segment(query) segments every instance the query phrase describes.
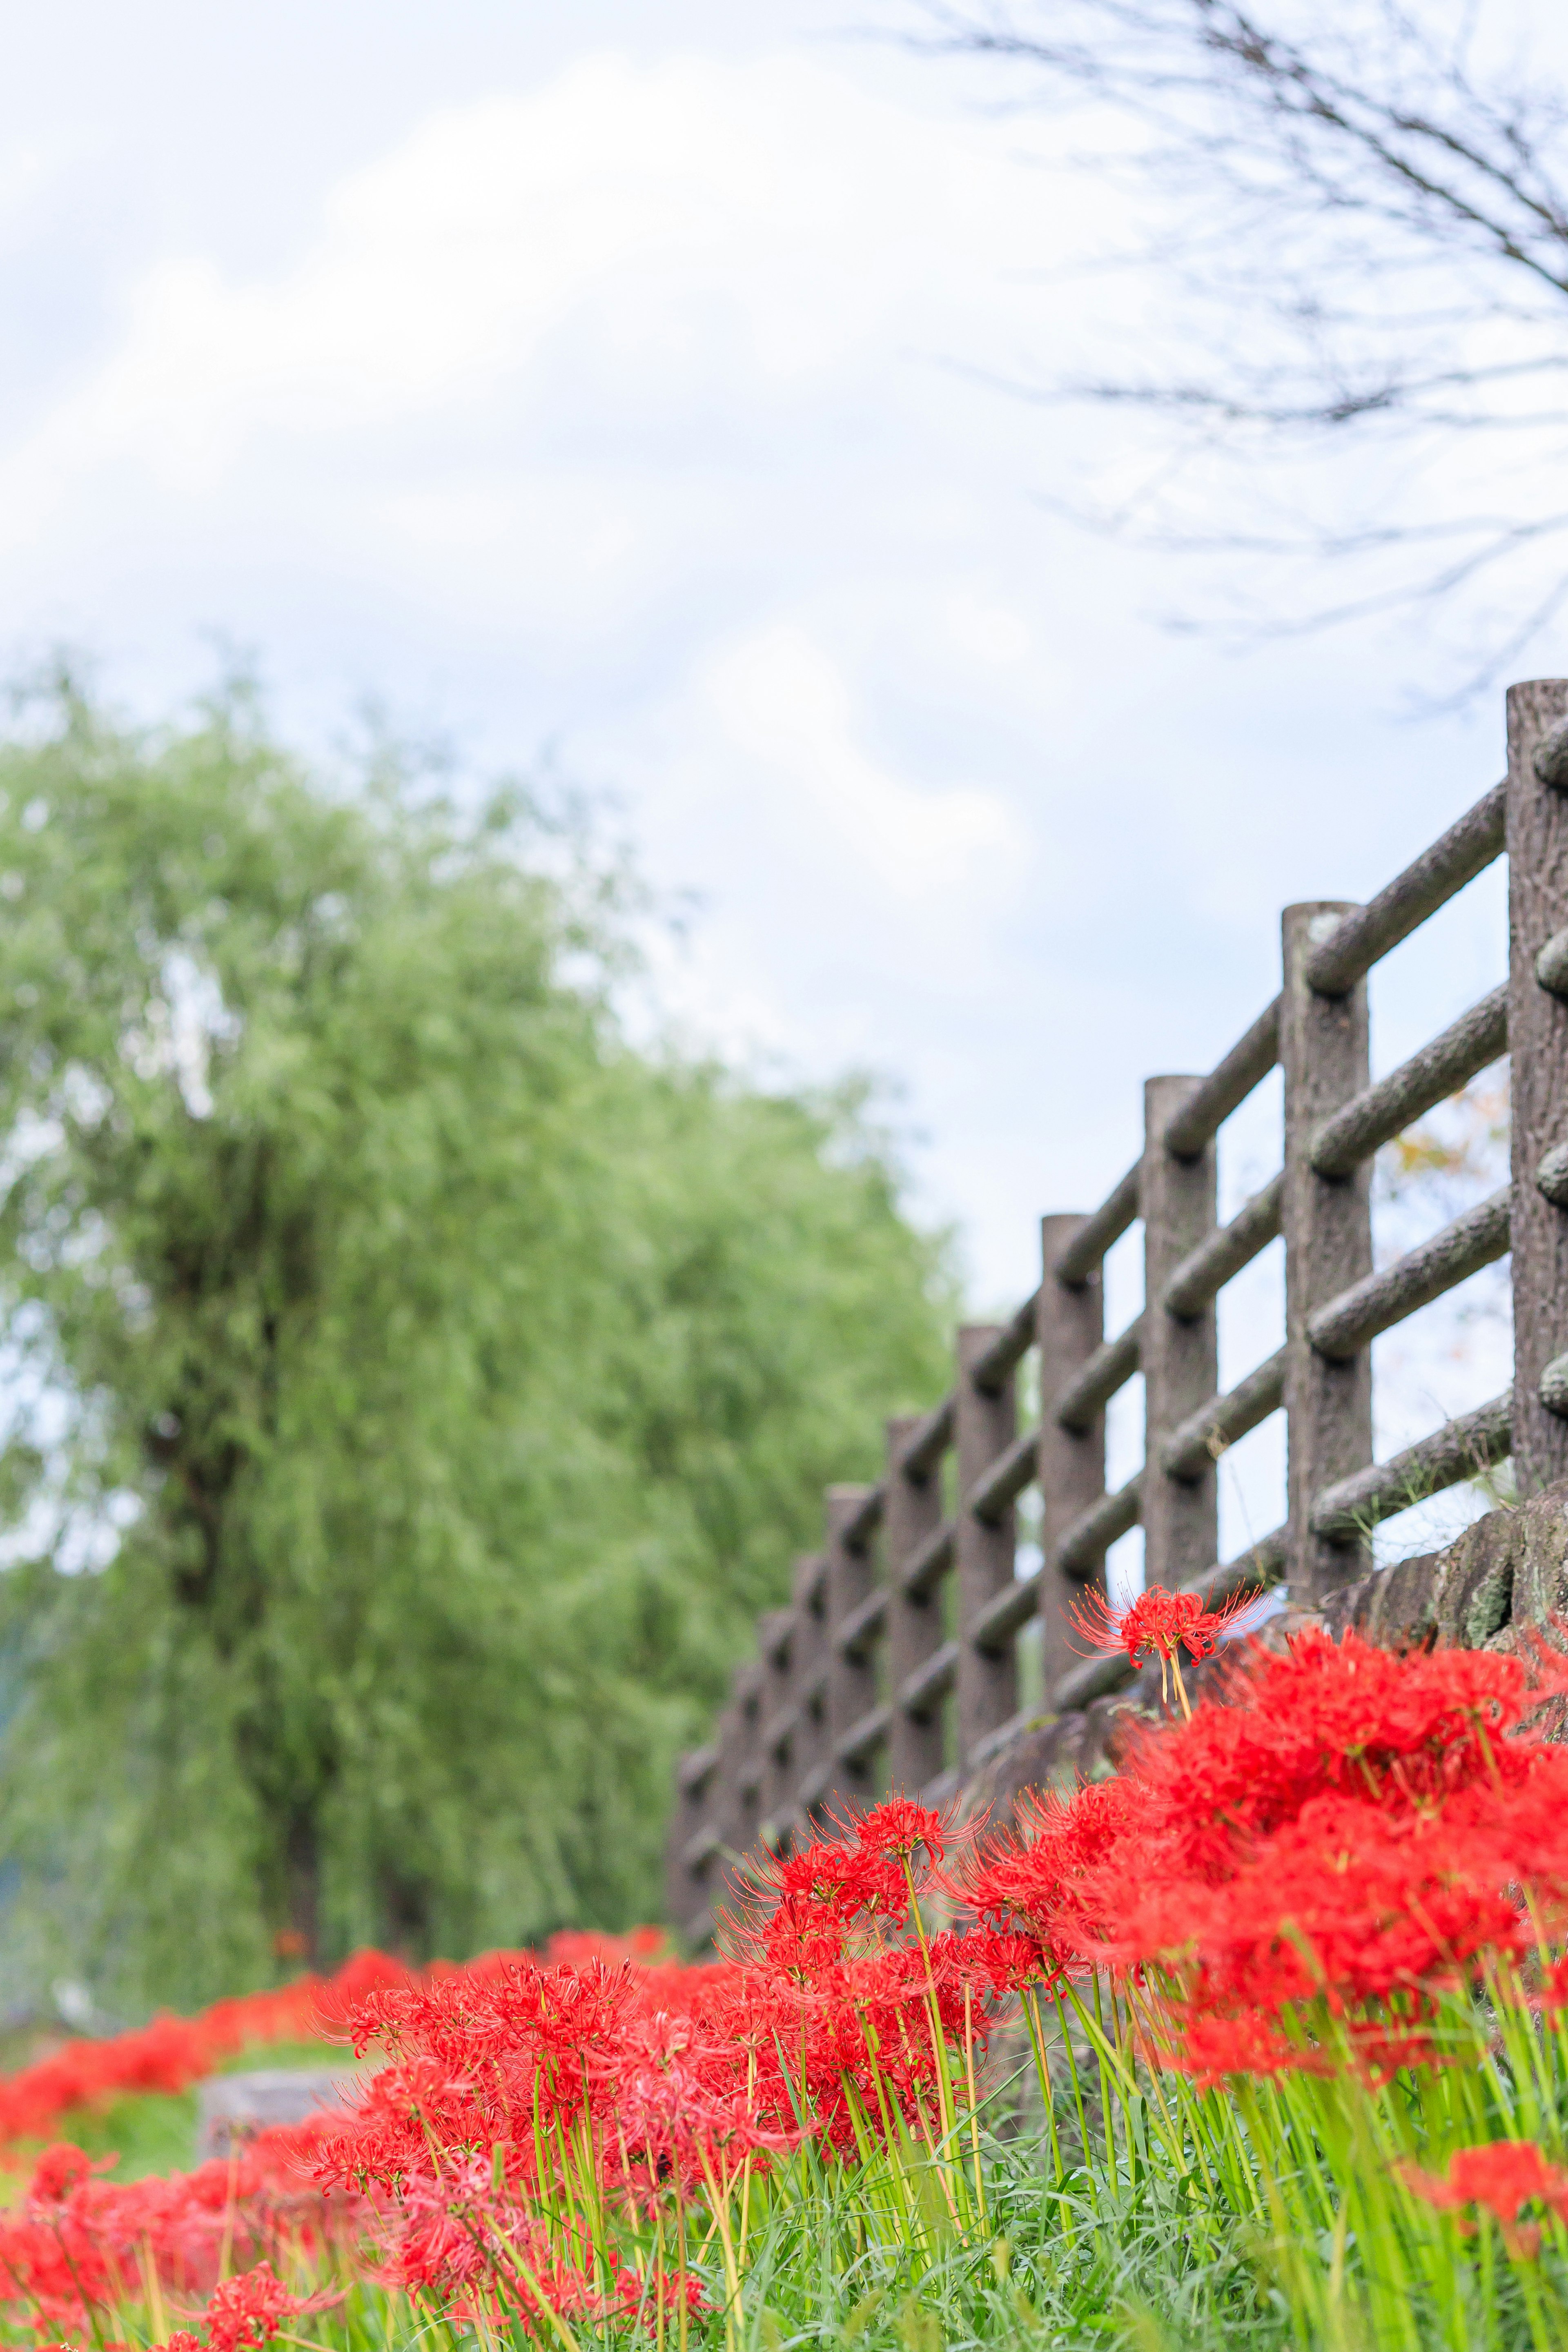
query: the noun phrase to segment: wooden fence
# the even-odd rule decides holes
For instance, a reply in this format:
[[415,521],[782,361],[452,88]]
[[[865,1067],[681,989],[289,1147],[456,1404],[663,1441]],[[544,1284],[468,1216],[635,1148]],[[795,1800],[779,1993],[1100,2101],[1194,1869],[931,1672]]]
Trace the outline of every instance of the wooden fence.
[[[712,1743],[680,1760],[668,1851],[668,1916],[690,1944],[701,1944],[746,1849],[799,1840],[826,1808],[894,1788],[940,1800],[984,1766],[1021,1729],[1016,1642],[1037,1617],[1047,1712],[1082,1708],[1131,1673],[1124,1660],[1081,1657],[1067,1618],[1077,1593],[1103,1576],[1107,1547],[1142,1524],[1148,1581],[1218,1598],[1283,1580],[1294,1604],[1311,1606],[1369,1568],[1368,1533],[1377,1521],[1510,1456],[1523,1495],[1568,1475],[1568,679],[1509,689],[1507,776],[1369,903],[1309,902],[1283,911],[1281,992],[1208,1075],[1147,1080],[1142,1153],[1094,1211],[1043,1218],[1041,1285],[1005,1324],[960,1329],[952,1390],[924,1417],[889,1421],[881,1482],[826,1490],[824,1549],[796,1563],[791,1604],[761,1620],[756,1657],[738,1669]],[[1511,1249],[1515,1374],[1512,1389],[1382,1464],[1373,1461],[1372,1339]],[[1507,1051],[1511,1061],[1511,1183],[1391,1265],[1373,1271],[1369,1179],[1374,1152]],[[1366,979],[1371,968],[1493,861],[1509,858],[1510,978],[1399,1067],[1370,1082]],[[1237,1560],[1217,1564],[1216,1457],[1278,1410],[1287,1415],[1288,1518]],[[1286,1343],[1227,1392],[1217,1392],[1216,1297],[1279,1235],[1284,1235]],[[1216,1219],[1215,1140],[1222,1125],[1278,1064],[1283,1072],[1282,1171],[1223,1226]],[[1145,1395],[1144,1464],[1125,1485],[1105,1491],[1106,1402],[1141,1370]],[[1141,1218],[1146,1306],[1128,1328],[1104,1337],[1101,1268],[1108,1251]],[[1017,1573],[1014,1506],[1029,1486],[1039,1490],[1041,1565]],[[1016,1373],[1030,1349],[1037,1350],[1038,1427],[1017,1428]]]

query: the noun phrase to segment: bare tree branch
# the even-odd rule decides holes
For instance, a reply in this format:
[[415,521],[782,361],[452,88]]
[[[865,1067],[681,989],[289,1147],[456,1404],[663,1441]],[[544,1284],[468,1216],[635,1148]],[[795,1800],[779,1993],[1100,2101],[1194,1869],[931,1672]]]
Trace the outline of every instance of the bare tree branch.
[[[1479,685],[1557,619],[1564,600],[1562,516],[1542,512],[1541,488],[1559,465],[1568,411],[1551,392],[1568,372],[1568,99],[1541,73],[1475,60],[1507,0],[1425,0],[1418,16],[1386,0],[926,0],[916,46],[996,67],[1014,104],[1085,108],[1101,140],[1089,168],[1120,191],[1132,186],[1154,228],[1136,253],[1096,257],[1106,319],[1131,264],[1165,297],[1158,344],[1177,359],[1174,369],[1094,370],[1007,387],[1022,397],[1113,410],[1164,437],[1167,456],[1131,499],[1073,500],[1079,517],[1172,549],[1373,568],[1372,581],[1266,623],[1262,633],[1323,627],[1380,613],[1451,607],[1461,627],[1489,641],[1469,672]],[[1284,536],[1226,525],[1215,467],[1253,467],[1246,502],[1256,509],[1256,467],[1308,457],[1317,448],[1340,467],[1328,502]],[[1495,577],[1506,608],[1479,614],[1467,599]],[[1434,565],[1428,558],[1446,541],[1460,551]]]

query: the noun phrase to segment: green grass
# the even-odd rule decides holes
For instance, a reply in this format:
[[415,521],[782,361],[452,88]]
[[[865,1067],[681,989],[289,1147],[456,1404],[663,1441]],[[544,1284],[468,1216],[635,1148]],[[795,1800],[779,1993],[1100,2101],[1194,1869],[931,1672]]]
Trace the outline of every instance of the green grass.
[[[1211,2194],[1196,2164],[1168,2161],[1151,2115],[1128,2102],[1116,2126],[1124,2161],[1110,2163],[1091,2103],[1088,2163],[1077,2134],[1076,2102],[1065,2093],[1054,2105],[1061,2168],[1037,2117],[1005,2116],[981,2138],[979,2191],[970,2148],[958,2168],[914,2151],[901,2176],[880,2151],[865,2164],[825,2165],[809,2147],[792,2157],[760,2203],[735,2307],[726,2315],[724,2266],[717,2242],[692,2246],[692,2264],[714,2308],[689,2322],[683,2352],[1375,2352],[1409,2344],[1458,2352],[1484,2344],[1514,2352],[1568,2344],[1568,2249],[1548,2246],[1534,2272],[1552,2315],[1544,2336],[1525,2308],[1510,2265],[1466,2258],[1461,2300],[1440,2310],[1441,2265],[1397,2329],[1353,2296],[1337,2315],[1308,2314],[1292,2277],[1302,2259],[1324,2272],[1335,2259],[1330,2235],[1284,2247],[1267,2227]],[[279,2344],[345,2352],[626,2352],[630,2334],[576,2316],[536,2335],[467,2326],[342,2272],[341,2303],[284,2327]],[[195,2096],[127,2098],[78,2124],[78,2143],[120,2153],[119,2179],[188,2161]],[[148,2314],[118,2312],[108,2333],[134,2352],[153,2337]],[[672,2322],[662,2352],[682,2352],[682,2336]],[[301,2267],[300,2290],[322,2284],[321,2271]],[[1375,2252],[1351,2246],[1356,2264],[1376,2268]],[[955,2222],[951,2192],[961,2173],[965,2189]]]
[[[371,2284],[348,2265],[301,2254],[291,2282],[303,2294],[337,2283],[340,2300],[282,2328],[279,2344],[340,2352],[1562,2352],[1568,2345],[1568,2228],[1549,2219],[1538,2258],[1513,2260],[1489,2221],[1470,2229],[1410,2195],[1397,2175],[1406,2158],[1440,2169],[1452,2147],[1538,2137],[1561,2160],[1568,2148],[1568,2025],[1454,1997],[1448,2012],[1453,2063],[1405,2071],[1375,2093],[1341,2074],[1194,2095],[1175,2078],[1131,2071],[1125,2043],[1101,2040],[1088,2012],[1069,2034],[1065,2011],[1049,2035],[1051,2114],[1016,2031],[997,2036],[998,2080],[973,2120],[957,2109],[942,2147],[866,2129],[858,2158],[828,2161],[809,2139],[739,2196],[735,2176],[712,2214],[689,2210],[688,2262],[710,2307],[687,2322],[640,2331],[568,2309],[534,2331],[467,2322]],[[117,2155],[116,2179],[189,2168],[197,2099],[134,2097],[63,2121],[61,2133],[97,2156]],[[106,2336],[137,2352],[167,2332],[169,2315],[119,2308],[105,2316]],[[230,2069],[323,2062],[320,2043],[249,2052]],[[629,2218],[614,2227],[625,2254],[636,2240],[653,2275],[653,2233]],[[665,2210],[662,2263],[679,2266]]]

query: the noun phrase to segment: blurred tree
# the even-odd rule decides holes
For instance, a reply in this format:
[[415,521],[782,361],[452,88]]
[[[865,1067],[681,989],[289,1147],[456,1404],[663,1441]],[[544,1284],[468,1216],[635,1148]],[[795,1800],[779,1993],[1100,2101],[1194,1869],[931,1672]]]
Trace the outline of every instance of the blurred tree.
[[611,1003],[631,909],[613,873],[504,792],[468,814],[387,772],[359,791],[329,792],[273,744],[243,693],[153,737],[120,728],[68,682],[0,748],[0,1095],[7,1568],[0,1590],[10,1688],[0,1831],[21,1881],[5,1942],[16,1979],[70,1962],[111,2000],[194,2000],[265,1975],[277,1950],[329,1958],[361,1937],[447,1953],[650,1911],[672,1751],[700,1734],[757,1610],[784,1594],[790,1552],[812,1542],[823,1483],[874,1470],[882,1414],[935,1392],[951,1305],[942,1250],[900,1214],[897,1173],[854,1088],[826,1101],[750,1089],[709,1063],[627,1046]]

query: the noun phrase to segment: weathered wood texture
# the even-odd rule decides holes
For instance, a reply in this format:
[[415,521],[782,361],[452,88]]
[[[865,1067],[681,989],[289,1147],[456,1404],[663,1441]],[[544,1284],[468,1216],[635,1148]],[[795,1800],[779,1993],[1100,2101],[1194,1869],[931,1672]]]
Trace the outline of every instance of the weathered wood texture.
[[761,1714],[760,1747],[762,1750],[761,1835],[771,1847],[778,1844],[792,1813],[795,1786],[794,1745],[790,1726],[792,1655],[795,1633],[795,1615],[791,1608],[770,1612],[759,1623],[759,1648],[765,1672]]
[[1181,1160],[1195,1159],[1212,1140],[1226,1119],[1273,1068],[1278,1061],[1279,1002],[1277,997],[1207,1076],[1193,1081],[1188,1091],[1169,1114],[1163,1139],[1166,1149]]
[[1445,1423],[1438,1430],[1383,1463],[1370,1465],[1318,1493],[1312,1513],[1314,1530],[1331,1538],[1342,1532],[1347,1538],[1464,1480],[1475,1477],[1509,1457],[1513,1446],[1511,1391],[1480,1407]]
[[1131,1227],[1140,1213],[1138,1192],[1140,1163],[1136,1163],[1120,1180],[1100,1207],[1082,1219],[1054,1269],[1062,1281],[1073,1285],[1099,1269],[1110,1248]]
[[1320,1354],[1335,1360],[1350,1357],[1379,1335],[1508,1253],[1510,1247],[1511,1188],[1506,1188],[1468,1210],[1423,1244],[1312,1312],[1308,1320],[1309,1338]]
[[1094,1504],[1105,1487],[1104,1400],[1099,1399],[1069,1420],[1051,1402],[1071,1390],[1086,1368],[1102,1353],[1103,1284],[1098,1265],[1072,1284],[1055,1270],[1088,1221],[1079,1214],[1056,1214],[1042,1219],[1041,1243],[1044,1275],[1037,1297],[1036,1337],[1042,1411],[1037,1445],[1043,1567],[1038,1601],[1044,1685],[1048,1691],[1076,1656],[1069,1617],[1087,1580],[1103,1587],[1103,1553],[1089,1568],[1088,1580],[1068,1580],[1057,1562],[1058,1548],[1068,1527]]
[[1279,1235],[1283,1200],[1282,1173],[1254,1195],[1226,1224],[1217,1228],[1174,1269],[1165,1284],[1163,1302],[1168,1311],[1179,1317],[1194,1315]]
[[1141,1470],[1116,1490],[1102,1496],[1068,1527],[1055,1549],[1054,1560],[1063,1573],[1079,1581],[1089,1581],[1102,1566],[1108,1548],[1138,1523],[1143,1474]]
[[1490,992],[1399,1067],[1363,1091],[1325,1121],[1309,1143],[1311,1160],[1319,1174],[1329,1177],[1346,1176],[1380,1147],[1458,1089],[1508,1049],[1509,988],[1504,985]]
[[754,1845],[761,1824],[761,1704],[765,1676],[760,1660],[743,1663],[732,1675],[730,1704],[721,1720],[716,1773],[721,1801],[716,1822],[721,1845],[715,1860],[716,1895],[722,1905],[731,1906],[741,1889],[735,1865]]
[[1216,1483],[1213,1458],[1186,1459],[1173,1470],[1162,1454],[1164,1438],[1214,1396],[1217,1383],[1216,1316],[1212,1297],[1178,1317],[1166,1303],[1166,1288],[1176,1270],[1208,1241],[1216,1228],[1216,1156],[1212,1134],[1188,1158],[1177,1158],[1165,1135],[1202,1084],[1196,1077],[1167,1076],[1147,1079],[1144,1091],[1145,1154],[1140,1181],[1144,1237],[1145,1297],[1141,1353],[1144,1383],[1146,1468],[1142,1493],[1145,1582],[1173,1589],[1182,1587],[1215,1562],[1217,1540]]
[[825,1616],[825,1562],[820,1553],[796,1557],[793,1584],[794,1638],[792,1642],[789,1683],[789,1703],[793,1722],[791,1738],[790,1802],[782,1828],[786,1838],[797,1834],[803,1826],[802,1795],[824,1761],[826,1738],[826,1633]]
[[900,1460],[901,1465],[914,1475],[924,1475],[939,1465],[952,1443],[953,1424],[954,1399],[952,1394],[912,1425]]
[[1307,978],[1307,960],[1354,908],[1339,902],[1310,902],[1288,908],[1282,919],[1283,986],[1280,1038],[1284,1081],[1285,1183],[1282,1219],[1286,1247],[1287,1319],[1285,1398],[1288,1420],[1289,1586],[1295,1605],[1313,1605],[1335,1587],[1363,1573],[1370,1559],[1364,1541],[1352,1534],[1322,1534],[1312,1528],[1313,1503],[1319,1490],[1360,1470],[1373,1459],[1371,1368],[1365,1350],[1331,1361],[1313,1349],[1308,1328],[1313,1311],[1372,1273],[1370,1171],[1362,1164],[1344,1176],[1325,1177],[1311,1164],[1310,1141],[1329,1116],[1366,1090],[1369,1077],[1368,1013],[1364,979],[1332,998],[1317,993]]
[[1012,1444],[1016,1430],[1014,1376],[1010,1370],[992,1388],[982,1387],[973,1370],[998,1336],[997,1326],[964,1326],[958,1334],[955,1423],[958,1496],[954,1559],[960,1633],[957,1738],[959,1768],[976,1745],[1016,1711],[1017,1675],[1015,1655],[983,1650],[965,1636],[990,1601],[1014,1580],[1016,1550],[1015,1511],[1009,1503],[994,1517],[981,1517],[969,1499],[984,1476]]
[[899,1702],[898,1694],[942,1646],[943,1636],[940,1601],[935,1592],[910,1594],[904,1582],[904,1568],[942,1522],[941,1485],[933,1471],[919,1475],[901,1466],[909,1441],[920,1423],[912,1416],[887,1422],[887,1496],[883,1524],[884,1567],[889,1600],[887,1622],[888,1681],[893,1705],[889,1749],[889,1784],[894,1791],[914,1796],[943,1769],[943,1727],[939,1706],[918,1713]]
[[709,1789],[717,1759],[711,1744],[682,1755],[678,1760],[674,1777],[674,1799],[667,1834],[665,1854],[665,1896],[667,1918],[676,1922],[688,1923],[705,1908],[706,1899],[701,1866],[694,1866],[689,1850],[703,1832],[709,1811]]
[[1212,1467],[1222,1452],[1258,1425],[1282,1404],[1286,1355],[1283,1348],[1247,1375],[1233,1390],[1210,1399],[1160,1442],[1161,1466],[1173,1477],[1196,1477],[1205,1465]]
[[1013,1370],[1035,1343],[1037,1293],[1022,1303],[988,1348],[983,1351],[973,1366],[973,1377],[983,1388],[994,1389],[1005,1374]]
[[1552,679],[1513,686],[1508,692],[1508,835],[1510,950],[1509,1024],[1511,1075],[1513,1212],[1512,1260],[1514,1328],[1514,1463],[1520,1490],[1528,1495],[1568,1474],[1568,1421],[1543,1402],[1540,1386],[1549,1365],[1568,1348],[1568,1214],[1547,1197],[1534,1180],[1543,1159],[1568,1139],[1568,1005],[1540,983],[1534,966],[1540,950],[1568,921],[1568,777],[1562,786],[1542,779],[1559,773],[1559,762],[1550,756],[1554,732],[1568,716],[1568,680]]
[[1033,1427],[1018,1433],[1004,1453],[996,1457],[968,1495],[968,1507],[981,1518],[997,1524],[1001,1515],[1034,1480],[1037,1474],[1038,1430]]
[[1506,784],[1499,783],[1478,802],[1436,842],[1310,952],[1307,974],[1309,984],[1322,995],[1341,994],[1502,853],[1505,845]]
[[[1063,1428],[1079,1435],[1091,1431],[1100,1420],[1107,1402],[1140,1370],[1142,1319],[1142,1315],[1111,1339],[1102,1341],[1081,1365],[1068,1373],[1046,1407],[1047,1414]],[[1060,1290],[1077,1292],[1092,1283],[1097,1296],[1102,1291],[1099,1269],[1078,1286],[1057,1283]],[[1042,1378],[1044,1381],[1046,1360],[1042,1358]]]
[[1568,1002],[1568,929],[1555,933],[1538,952],[1534,961],[1534,972],[1540,986]]
[[832,1774],[823,1802],[840,1811],[846,1803],[865,1802],[873,1795],[875,1778],[870,1759],[846,1759],[841,1748],[850,1731],[877,1704],[877,1679],[874,1660],[862,1650],[847,1652],[835,1635],[860,1609],[872,1591],[872,1563],[868,1547],[849,1541],[849,1530],[858,1517],[868,1489],[861,1486],[834,1485],[826,1490],[825,1514],[826,1586],[828,1640],[826,1701],[826,1759]]

